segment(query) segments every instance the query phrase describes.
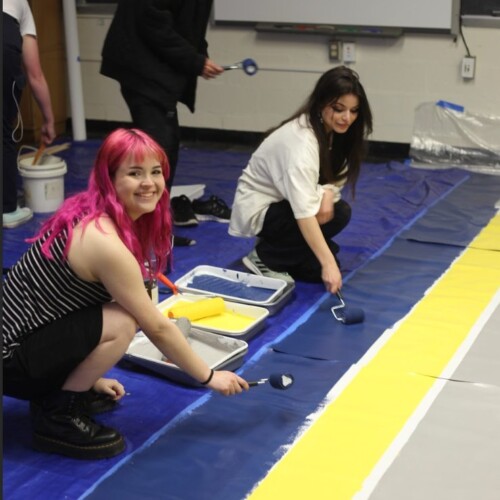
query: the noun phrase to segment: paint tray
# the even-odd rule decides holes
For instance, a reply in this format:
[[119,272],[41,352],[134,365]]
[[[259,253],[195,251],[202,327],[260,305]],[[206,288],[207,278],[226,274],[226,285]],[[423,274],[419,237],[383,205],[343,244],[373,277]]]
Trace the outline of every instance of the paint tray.
[[179,290],[196,294],[215,295],[234,302],[265,307],[269,309],[272,314],[281,300],[289,298],[294,287],[283,280],[256,275],[244,272],[204,265],[196,267],[175,282]]
[[[263,307],[255,306],[248,304],[243,304],[235,302],[225,301],[226,311],[223,316],[191,321],[192,327],[201,330],[224,335],[244,340],[250,339],[263,328],[265,320],[269,314],[269,310]],[[184,293],[172,296],[158,304],[157,306],[162,313],[166,314],[169,308],[180,301],[185,302],[196,302],[207,298],[200,295]]]
[[[189,335],[188,340],[193,350],[214,370],[236,370],[242,365],[244,356],[248,350],[248,344],[244,341],[192,328]],[[163,360],[163,355],[141,331],[134,338],[125,354],[124,359],[150,370],[170,380],[191,386],[201,386],[201,384],[173,363]]]

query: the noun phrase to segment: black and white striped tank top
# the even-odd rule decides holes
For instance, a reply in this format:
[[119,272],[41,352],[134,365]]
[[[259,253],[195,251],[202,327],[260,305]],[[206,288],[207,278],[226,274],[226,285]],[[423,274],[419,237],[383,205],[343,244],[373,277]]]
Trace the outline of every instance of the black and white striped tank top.
[[47,259],[41,252],[41,247],[47,236],[36,241],[8,273],[3,286],[3,359],[11,356],[13,351],[22,341],[26,335],[70,313],[93,305],[106,303],[111,301],[111,297],[101,283],[89,282],[80,279],[72,270],[63,254],[68,233],[62,233],[60,237],[56,238],[51,248],[54,259]]

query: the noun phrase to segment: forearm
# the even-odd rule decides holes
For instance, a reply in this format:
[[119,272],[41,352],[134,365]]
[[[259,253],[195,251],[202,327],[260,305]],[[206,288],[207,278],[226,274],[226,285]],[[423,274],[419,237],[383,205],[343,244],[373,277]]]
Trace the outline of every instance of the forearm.
[[54,118],[49,88],[45,78],[43,74],[42,74],[29,78],[29,83],[34,97],[41,112],[45,123],[49,125],[54,123]]
[[308,245],[320,263],[322,267],[331,265],[337,267],[335,259],[330,249],[325,240],[316,217],[308,217],[310,218],[298,219],[297,222],[300,230]]
[[322,233],[316,217],[311,217],[303,219],[296,220],[304,238],[321,265],[322,270],[321,275],[324,284],[327,291],[331,293],[335,293],[339,291],[342,285],[342,277],[334,256],[329,247]]
[[44,121],[44,127],[43,135],[46,143],[50,143],[54,138],[55,134],[54,129],[54,118],[49,88],[41,67],[37,42],[36,38],[30,35],[25,35],[23,38],[22,59],[28,82],[38,106],[42,114]]
[[172,362],[196,380],[200,382],[204,382],[210,374],[210,369],[204,360],[194,352],[179,329],[171,322],[168,329],[163,329],[157,334],[153,335],[149,335],[149,338],[162,353],[166,357]]

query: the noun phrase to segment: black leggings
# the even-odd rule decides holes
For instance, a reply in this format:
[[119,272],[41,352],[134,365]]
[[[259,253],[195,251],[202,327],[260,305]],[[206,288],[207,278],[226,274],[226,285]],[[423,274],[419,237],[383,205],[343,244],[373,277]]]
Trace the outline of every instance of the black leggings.
[[18,104],[21,99],[22,91],[25,85],[25,79],[22,67],[22,38],[20,32],[19,25],[15,19],[7,14],[3,13],[3,212],[7,213],[15,211],[17,207],[17,186],[18,180],[17,157],[17,146],[13,138],[13,124],[18,113]]
[[[300,230],[288,200],[271,204],[266,214],[263,227],[258,236],[260,240],[255,247],[259,257],[268,267],[276,271],[282,271],[290,273],[297,280],[312,282],[321,282],[321,265],[305,240]],[[342,231],[347,225],[351,218],[351,207],[347,202],[341,200],[334,204],[334,219],[320,226],[323,235],[334,256],[339,250],[338,245],[330,239]]]

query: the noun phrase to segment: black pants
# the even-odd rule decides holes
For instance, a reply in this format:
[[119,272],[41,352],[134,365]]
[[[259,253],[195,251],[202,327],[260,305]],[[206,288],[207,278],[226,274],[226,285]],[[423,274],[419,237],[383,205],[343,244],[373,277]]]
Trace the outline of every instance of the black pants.
[[103,321],[102,305],[96,305],[79,310],[57,320],[27,336],[15,350],[11,357],[3,360],[3,388],[4,394],[16,398],[28,400],[43,397],[61,388],[70,374],[97,346],[101,340]]
[[180,130],[177,112],[176,105],[163,105],[151,100],[132,89],[122,86],[121,91],[131,114],[134,127],[141,129],[152,137],[165,151],[169,159],[170,171],[170,175],[167,181],[167,188],[170,190],[173,185],[178,158],[180,143]]
[[[303,237],[288,201],[284,200],[280,202],[271,204],[266,214],[262,231],[257,235],[260,239],[256,246],[256,250],[259,257],[272,270],[289,272],[296,280],[312,282],[321,282],[321,265]],[[351,215],[351,208],[347,202],[341,200],[334,205],[334,219],[320,226],[322,233],[334,256],[334,258],[339,249],[338,245],[330,239],[342,231],[350,221]]]
[[15,19],[7,14],[3,13],[3,212],[7,213],[15,211],[17,207],[17,184],[18,180],[17,157],[17,146],[13,138],[13,124],[18,112],[16,100],[19,104],[25,83],[25,79],[22,67],[22,39],[20,32],[19,25]]

